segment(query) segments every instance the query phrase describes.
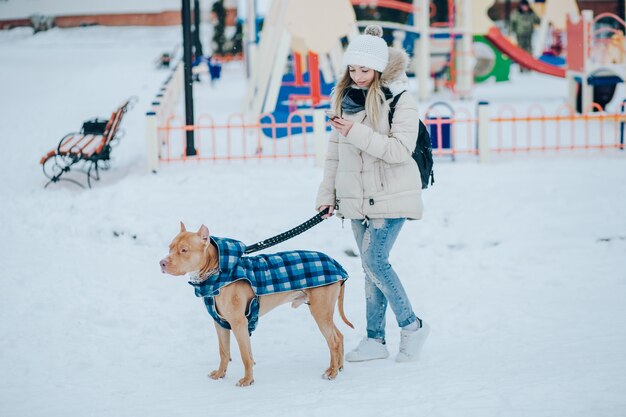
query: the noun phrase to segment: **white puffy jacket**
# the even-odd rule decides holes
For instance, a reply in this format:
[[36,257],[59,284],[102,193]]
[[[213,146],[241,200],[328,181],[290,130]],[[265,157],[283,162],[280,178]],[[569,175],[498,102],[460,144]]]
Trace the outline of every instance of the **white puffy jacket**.
[[[333,129],[330,135],[324,170],[324,176],[317,195],[316,208],[327,205],[338,205],[337,216],[350,219],[401,218],[418,219],[422,217],[421,179],[418,166],[411,155],[415,148],[419,124],[417,106],[411,95],[407,92],[402,95],[397,103],[391,128],[388,124],[388,118],[390,99],[382,105],[378,116],[380,131],[374,131],[364,111],[342,117],[355,121],[346,138]],[[404,51],[390,48],[389,63],[382,74],[381,83],[390,89],[394,96],[407,89],[408,85],[405,69],[408,63],[408,57]]]

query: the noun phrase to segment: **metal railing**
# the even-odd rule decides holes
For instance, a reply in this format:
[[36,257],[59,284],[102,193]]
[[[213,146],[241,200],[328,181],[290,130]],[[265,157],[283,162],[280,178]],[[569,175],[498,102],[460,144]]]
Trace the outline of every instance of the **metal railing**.
[[[488,106],[480,121],[475,108],[455,107],[453,115],[444,115],[431,112],[421,117],[434,139],[433,155],[437,157],[477,156],[482,152],[491,154],[568,151],[597,149],[604,150],[624,148],[624,125],[626,121],[626,99],[615,113],[608,113],[596,104],[587,112],[579,114],[565,104],[550,112],[541,104],[533,104],[524,109],[510,105]],[[233,114],[222,123],[217,123],[211,115],[200,115],[195,125],[186,126],[182,117],[172,115],[155,128],[156,138],[148,139],[158,143],[151,148],[157,150],[159,163],[283,159],[309,159],[320,158],[316,153],[325,152],[325,146],[317,147],[315,141],[325,141],[328,136],[327,123],[315,124],[312,112],[297,111],[289,115],[286,121],[278,123],[272,114],[263,114],[254,122],[246,122],[243,114]],[[186,156],[184,132],[191,129],[195,131],[197,156]],[[480,123],[486,124],[479,130]]]

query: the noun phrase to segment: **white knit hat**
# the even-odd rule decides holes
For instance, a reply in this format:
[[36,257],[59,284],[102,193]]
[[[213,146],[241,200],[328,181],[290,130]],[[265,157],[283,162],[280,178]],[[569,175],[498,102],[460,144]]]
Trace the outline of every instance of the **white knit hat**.
[[387,65],[389,56],[388,47],[382,36],[383,32],[381,27],[377,25],[370,25],[365,28],[364,34],[358,36],[350,42],[343,57],[343,65],[357,65],[373,69],[382,73]]

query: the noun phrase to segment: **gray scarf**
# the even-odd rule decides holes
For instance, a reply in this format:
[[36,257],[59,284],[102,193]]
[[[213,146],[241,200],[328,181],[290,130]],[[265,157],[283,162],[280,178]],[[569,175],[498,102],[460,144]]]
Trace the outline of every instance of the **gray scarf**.
[[[365,109],[365,103],[368,90],[352,87],[347,89],[343,97],[341,105],[342,111],[348,115],[355,114]],[[382,87],[382,90],[385,95],[385,99],[390,99],[393,95],[390,90],[386,87]]]
[[357,113],[365,109],[365,101],[367,94],[368,89],[350,88],[345,92],[342,100],[341,107],[343,112],[349,115]]

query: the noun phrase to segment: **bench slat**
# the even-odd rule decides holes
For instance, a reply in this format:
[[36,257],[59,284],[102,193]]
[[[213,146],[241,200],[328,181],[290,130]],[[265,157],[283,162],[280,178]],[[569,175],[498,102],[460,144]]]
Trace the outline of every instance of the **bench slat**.
[[62,141],[59,146],[58,145],[57,151],[61,152],[65,152],[77,144],[82,140],[84,136],[79,133],[75,133],[77,134],[73,134],[70,136],[66,136]]
[[70,150],[70,153],[83,156],[90,157],[101,150],[104,145],[105,141],[105,137],[101,135],[88,135],[84,138],[87,138],[87,136],[91,136],[88,140],[84,141],[79,147],[75,147]]
[[84,152],[86,155],[91,156],[95,154],[100,154],[104,148],[107,143],[106,138],[103,136],[98,138],[98,140],[91,143],[89,145]]

